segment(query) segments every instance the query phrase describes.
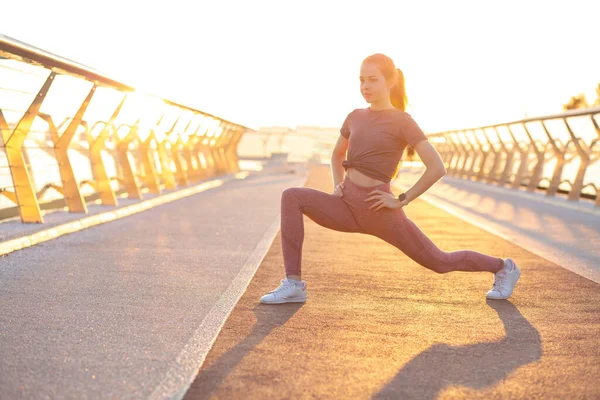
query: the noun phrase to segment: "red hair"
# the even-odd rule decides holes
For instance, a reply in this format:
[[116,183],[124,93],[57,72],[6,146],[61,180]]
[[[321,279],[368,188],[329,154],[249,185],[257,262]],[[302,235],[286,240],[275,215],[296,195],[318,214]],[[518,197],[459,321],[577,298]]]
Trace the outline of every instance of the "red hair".
[[375,64],[380,70],[382,74],[388,83],[394,83],[393,87],[390,90],[390,100],[393,106],[405,112],[408,101],[406,95],[404,74],[398,67],[397,69],[391,58],[381,53],[377,53],[367,57],[363,61],[363,63],[367,62]]

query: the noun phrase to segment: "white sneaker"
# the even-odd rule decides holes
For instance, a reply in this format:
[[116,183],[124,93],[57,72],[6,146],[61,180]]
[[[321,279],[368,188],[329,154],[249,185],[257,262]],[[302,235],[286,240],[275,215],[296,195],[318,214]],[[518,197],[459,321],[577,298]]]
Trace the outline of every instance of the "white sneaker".
[[487,292],[486,297],[489,299],[507,299],[511,295],[516,284],[520,276],[520,270],[516,264],[511,258],[507,258],[504,263],[504,267],[499,271],[495,273],[493,288]]
[[292,302],[306,302],[306,282],[302,280],[299,286],[284,278],[278,288],[261,297],[260,302],[267,304],[278,304]]

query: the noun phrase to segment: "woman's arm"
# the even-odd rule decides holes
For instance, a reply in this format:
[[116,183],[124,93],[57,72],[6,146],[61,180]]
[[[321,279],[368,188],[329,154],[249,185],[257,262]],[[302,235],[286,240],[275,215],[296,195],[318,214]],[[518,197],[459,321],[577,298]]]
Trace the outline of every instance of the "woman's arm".
[[428,140],[421,140],[413,146],[413,147],[427,168],[423,174],[412,187],[405,192],[407,201],[409,202],[417,198],[427,190],[442,177],[446,174],[446,170],[442,160],[439,154],[433,146]]
[[344,137],[340,135],[332,152],[331,161],[331,165],[334,188],[341,182],[344,180],[345,172],[341,162],[345,159],[347,153],[348,145],[349,140]]

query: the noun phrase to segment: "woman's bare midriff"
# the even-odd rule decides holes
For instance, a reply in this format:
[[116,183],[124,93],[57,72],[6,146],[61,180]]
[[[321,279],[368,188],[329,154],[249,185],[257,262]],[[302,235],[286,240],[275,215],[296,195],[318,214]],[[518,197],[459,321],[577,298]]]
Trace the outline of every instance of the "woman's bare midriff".
[[363,174],[355,169],[350,167],[346,170],[346,174],[352,182],[359,186],[366,187],[370,187],[380,185],[386,183],[375,179]]

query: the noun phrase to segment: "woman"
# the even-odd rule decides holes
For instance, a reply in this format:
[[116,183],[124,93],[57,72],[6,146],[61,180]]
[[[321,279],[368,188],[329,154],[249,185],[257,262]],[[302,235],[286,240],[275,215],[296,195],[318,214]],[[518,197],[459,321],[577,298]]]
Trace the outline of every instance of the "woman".
[[[301,255],[304,236],[303,214],[320,225],[337,231],[362,233],[376,236],[398,248],[417,263],[438,273],[457,271],[487,271],[495,274],[493,286],[485,296],[490,299],[505,299],[511,296],[521,271],[511,258],[503,259],[468,250],[445,252],[438,248],[406,215],[403,209],[447,173],[441,158],[417,124],[405,110],[407,100],[403,75],[390,58],[382,54],[375,54],[366,58],[361,65],[360,78],[361,93],[371,107],[356,109],[349,113],[342,126],[331,160],[334,188],[332,194],[306,187],[291,187],[283,191],[281,199],[281,232],[286,279],[282,279],[278,288],[262,296],[261,303],[274,304],[306,301],[306,282],[301,280]],[[396,176],[403,151],[408,145],[415,149],[426,167],[426,171],[410,189],[396,197],[390,190],[390,182]],[[348,149],[348,160],[343,159]]]

